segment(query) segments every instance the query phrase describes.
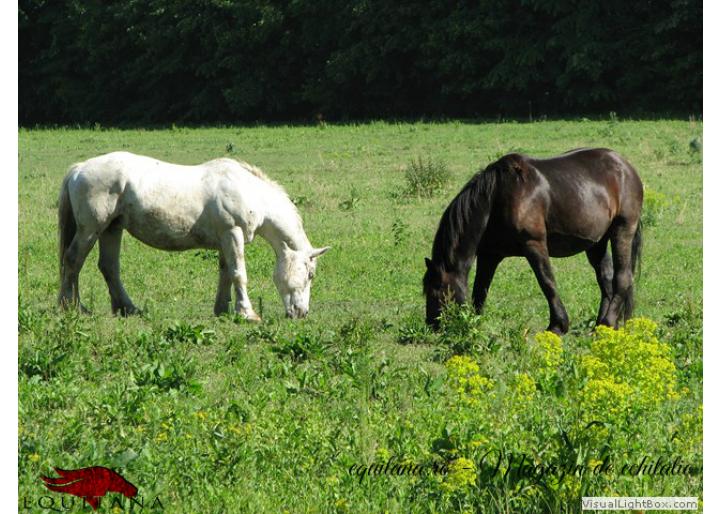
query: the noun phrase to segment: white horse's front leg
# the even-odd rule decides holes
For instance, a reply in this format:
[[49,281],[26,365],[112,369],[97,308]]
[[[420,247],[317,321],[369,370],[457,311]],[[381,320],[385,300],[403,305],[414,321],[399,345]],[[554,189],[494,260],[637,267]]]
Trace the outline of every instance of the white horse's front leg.
[[235,289],[236,295],[236,312],[245,318],[252,321],[260,321],[261,319],[253,310],[247,290],[247,277],[244,256],[244,236],[243,232],[240,228],[235,227],[224,234],[222,238],[222,253],[225,258],[228,271]]

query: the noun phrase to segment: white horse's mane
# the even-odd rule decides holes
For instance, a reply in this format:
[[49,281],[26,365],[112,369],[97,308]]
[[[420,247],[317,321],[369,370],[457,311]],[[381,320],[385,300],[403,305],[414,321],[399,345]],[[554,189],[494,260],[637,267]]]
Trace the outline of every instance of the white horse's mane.
[[296,214],[301,227],[303,226],[302,218],[299,211],[283,186],[273,180],[260,168],[239,159],[229,159],[240,165],[244,169],[263,181],[282,194],[288,201],[291,206],[294,213]]
[[283,187],[279,184],[270,178],[263,170],[258,167],[241,160],[237,159],[233,159],[244,168],[251,173],[257,177],[273,186],[287,195],[287,193]]

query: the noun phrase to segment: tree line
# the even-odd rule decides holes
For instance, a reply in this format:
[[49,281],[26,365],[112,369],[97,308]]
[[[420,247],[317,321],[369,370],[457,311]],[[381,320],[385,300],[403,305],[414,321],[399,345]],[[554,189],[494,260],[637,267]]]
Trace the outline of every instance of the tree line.
[[142,124],[153,123],[219,123],[286,120],[445,117],[473,118],[584,115],[613,111],[630,114],[697,113],[702,109],[702,4],[700,0],[505,0],[449,1],[429,0],[19,0],[19,119],[21,124],[74,123]]

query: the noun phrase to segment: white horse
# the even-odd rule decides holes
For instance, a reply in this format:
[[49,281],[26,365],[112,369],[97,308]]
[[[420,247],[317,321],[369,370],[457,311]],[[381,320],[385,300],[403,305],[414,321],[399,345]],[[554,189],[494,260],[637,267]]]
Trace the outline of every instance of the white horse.
[[222,158],[194,166],[177,165],[125,152],[114,152],[72,165],[63,181],[59,201],[60,271],[61,278],[59,301],[61,307],[76,306],[81,309],[78,285],[79,273],[94,243],[99,240],[99,267],[108,286],[113,312],[126,315],[138,312],[126,292],[120,279],[119,256],[123,229],[150,246],[165,250],[180,250],[203,248],[219,250],[219,281],[214,310],[217,315],[229,311],[232,285],[236,293],[235,311],[246,319],[259,321],[248,296],[244,248],[259,233],[274,249],[277,259],[273,277],[288,316],[293,318],[306,316],[309,309],[310,289],[319,256],[330,248],[313,249],[304,231],[300,215],[282,187],[272,181],[259,169],[243,162]]

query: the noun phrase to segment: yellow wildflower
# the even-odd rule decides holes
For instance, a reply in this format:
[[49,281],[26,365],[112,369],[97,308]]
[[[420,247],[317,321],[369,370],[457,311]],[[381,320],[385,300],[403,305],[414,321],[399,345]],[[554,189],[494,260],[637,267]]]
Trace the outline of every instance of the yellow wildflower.
[[521,373],[516,376],[515,387],[515,393],[518,399],[522,402],[528,402],[533,399],[536,389],[536,384],[533,378],[528,373]]
[[605,378],[603,379],[592,379],[587,382],[581,393],[581,402],[586,411],[589,420],[603,420],[606,418],[614,418],[625,412],[629,406],[629,398],[632,393],[632,389],[628,384],[621,382],[615,382],[611,379]]
[[591,419],[604,419],[618,415],[630,407],[653,408],[663,401],[677,399],[676,384],[676,370],[669,345],[658,341],[656,335],[657,325],[649,319],[636,318],[628,321],[625,327],[618,330],[602,326],[596,327],[596,335],[591,344],[590,354],[582,358],[582,368],[588,380],[580,394],[580,401]]
[[545,331],[540,333],[536,334],[535,339],[537,343],[542,362],[542,367],[548,370],[554,370],[561,364],[563,351],[562,340],[556,333]]
[[245,436],[251,434],[251,428],[250,424],[244,424],[233,424],[228,427],[229,431],[233,433],[238,436]]
[[390,457],[391,454],[389,450],[385,448],[381,447],[376,450],[376,455],[379,460],[383,461],[387,461]]
[[686,453],[695,451],[702,452],[703,434],[703,406],[701,403],[695,413],[688,413],[681,416],[680,423],[680,427],[677,433],[678,435],[674,440],[676,446],[682,451]]
[[603,462],[603,461],[592,458],[591,457],[588,461],[587,465],[589,470],[593,470],[598,466],[604,463]]
[[488,439],[485,437],[480,435],[476,435],[470,442],[470,447],[473,448],[477,448],[488,443]]
[[489,392],[493,385],[493,381],[479,374],[479,365],[472,358],[465,356],[453,356],[447,361],[445,365],[448,372],[448,380],[452,389],[457,392],[461,402],[471,405],[477,404],[484,395]]
[[472,460],[461,457],[452,461],[448,467],[448,472],[441,485],[442,489],[448,492],[453,492],[474,485],[477,477],[475,464]]

